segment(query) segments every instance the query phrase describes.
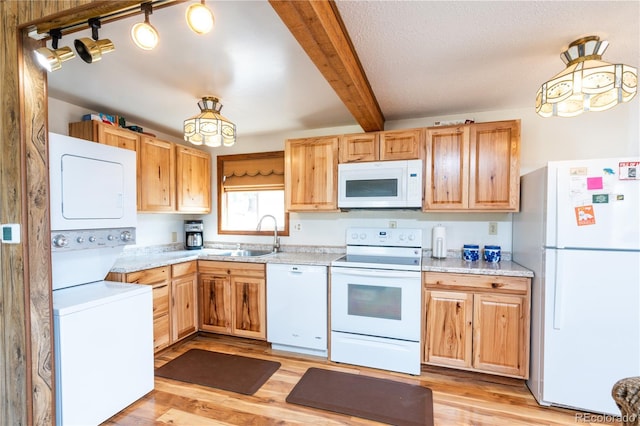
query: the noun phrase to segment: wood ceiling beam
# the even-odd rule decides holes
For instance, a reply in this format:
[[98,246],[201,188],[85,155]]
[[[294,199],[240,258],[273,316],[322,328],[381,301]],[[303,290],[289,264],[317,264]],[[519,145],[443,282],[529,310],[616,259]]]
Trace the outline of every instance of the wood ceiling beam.
[[366,76],[335,4],[333,0],[268,0],[273,8],[332,87],[365,132],[384,130],[384,117]]

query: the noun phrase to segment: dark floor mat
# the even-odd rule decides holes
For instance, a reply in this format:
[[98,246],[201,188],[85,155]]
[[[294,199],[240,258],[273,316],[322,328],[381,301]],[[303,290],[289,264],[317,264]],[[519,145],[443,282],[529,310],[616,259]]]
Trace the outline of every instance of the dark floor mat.
[[196,349],[192,349],[155,370],[155,375],[162,377],[211,387],[249,395],[254,394],[272,375],[280,367],[281,363],[242,356]]
[[431,390],[425,387],[360,375],[315,368],[309,368],[287,397],[287,402],[396,425],[433,426],[433,407]]

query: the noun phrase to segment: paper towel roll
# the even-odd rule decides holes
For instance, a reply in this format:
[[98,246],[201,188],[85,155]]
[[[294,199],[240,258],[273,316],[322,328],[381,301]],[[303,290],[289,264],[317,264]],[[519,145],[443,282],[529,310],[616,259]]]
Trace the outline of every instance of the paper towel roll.
[[447,254],[446,237],[446,230],[444,226],[434,226],[432,230],[432,258],[446,258]]

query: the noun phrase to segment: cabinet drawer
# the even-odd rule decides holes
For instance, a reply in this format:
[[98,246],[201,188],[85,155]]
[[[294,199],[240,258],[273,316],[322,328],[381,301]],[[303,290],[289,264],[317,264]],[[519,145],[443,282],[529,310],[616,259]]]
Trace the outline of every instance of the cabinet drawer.
[[169,312],[169,285],[165,283],[154,286],[152,291],[153,299],[153,317],[156,318],[163,315],[167,315]]
[[423,285],[427,288],[431,289],[450,290],[483,291],[523,294],[527,293],[529,289],[529,278],[523,277],[518,277],[487,275],[478,275],[447,273],[426,272],[423,275]]
[[192,261],[171,265],[171,274],[172,278],[179,277],[184,275],[196,273],[197,271],[197,261]]
[[199,273],[204,274],[221,275],[225,276],[230,275],[234,275],[248,277],[264,278],[265,274],[265,265],[260,263],[229,262],[221,261],[216,261],[200,260],[198,263],[198,269]]
[[130,283],[147,284],[151,284],[168,280],[170,277],[170,269],[167,265],[167,267],[160,267],[133,272],[126,275],[126,282]]

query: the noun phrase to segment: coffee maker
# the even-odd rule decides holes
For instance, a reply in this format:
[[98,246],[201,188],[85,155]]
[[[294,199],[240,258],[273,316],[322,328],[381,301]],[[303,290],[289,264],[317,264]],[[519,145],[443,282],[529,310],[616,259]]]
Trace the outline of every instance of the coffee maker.
[[202,249],[203,245],[203,220],[184,220],[185,232],[185,246],[187,250],[193,250]]

